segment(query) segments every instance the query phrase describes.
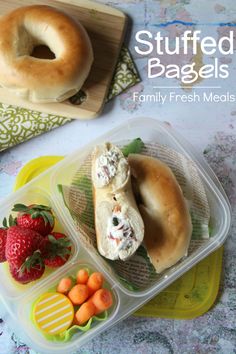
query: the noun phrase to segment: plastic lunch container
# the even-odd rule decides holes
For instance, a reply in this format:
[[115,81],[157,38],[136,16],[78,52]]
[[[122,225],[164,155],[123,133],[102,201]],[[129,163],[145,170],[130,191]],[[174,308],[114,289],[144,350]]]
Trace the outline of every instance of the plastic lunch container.
[[[74,351],[98,334],[107,329],[131,314],[197,263],[223,244],[227,236],[230,227],[231,217],[230,206],[226,196],[218,180],[202,156],[193,149],[191,145],[187,142],[169,126],[150,118],[140,118],[130,120],[105,134],[88,145],[76,151],[37,177],[4,200],[0,209],[0,220],[10,214],[12,206],[17,203],[38,203],[52,206],[57,222],[57,230],[62,231],[70,237],[72,244],[72,255],[66,264],[53,272],[48,272],[36,282],[25,285],[18,285],[10,278],[5,263],[0,264],[0,290],[1,298],[10,315],[10,324],[16,333],[20,333],[21,339],[36,351],[42,353],[69,353]],[[58,184],[69,185],[78,169],[94,146],[105,141],[117,142],[131,140],[138,137],[147,143],[154,141],[167,146],[193,160],[196,165],[204,186],[210,209],[211,237],[201,246],[177,265],[163,272],[157,281],[153,282],[148,286],[138,291],[127,289],[120,281],[117,275],[111,269],[110,264],[99,255],[93,256],[80,242],[78,232],[74,226],[72,218],[62,199],[57,187]],[[46,292],[63,277],[74,272],[83,264],[89,268],[103,273],[107,284],[112,290],[114,303],[105,321],[94,321],[89,331],[76,333],[68,342],[54,342],[47,340],[31,321],[30,314],[30,309],[35,300],[42,294]],[[45,188],[39,187],[42,183]]]

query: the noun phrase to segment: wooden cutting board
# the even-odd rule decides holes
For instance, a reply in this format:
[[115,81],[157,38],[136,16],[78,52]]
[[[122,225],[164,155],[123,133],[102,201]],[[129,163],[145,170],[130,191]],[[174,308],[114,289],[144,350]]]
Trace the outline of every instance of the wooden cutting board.
[[0,0],[0,14],[3,15],[12,10],[23,5],[43,4],[53,6],[70,14],[77,18],[84,26],[88,33],[92,43],[94,54],[94,61],[89,75],[82,89],[86,95],[86,99],[80,104],[72,104],[69,100],[59,103],[32,103],[17,96],[6,89],[0,87],[0,102],[23,107],[29,109],[72,118],[85,119],[90,119],[96,117],[102,110],[108,91],[122,44],[126,25],[126,16],[120,11],[111,7],[88,0],[50,0],[50,2],[46,0]]

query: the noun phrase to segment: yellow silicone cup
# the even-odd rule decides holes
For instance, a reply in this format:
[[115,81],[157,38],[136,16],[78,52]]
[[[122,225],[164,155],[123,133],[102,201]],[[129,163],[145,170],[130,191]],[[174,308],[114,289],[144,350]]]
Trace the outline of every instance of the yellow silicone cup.
[[56,293],[46,293],[41,296],[34,305],[33,312],[34,321],[38,328],[42,331],[47,333],[51,335],[55,335],[63,332],[68,329],[71,325],[74,317],[74,308],[70,300],[65,295],[61,294],[54,292]]

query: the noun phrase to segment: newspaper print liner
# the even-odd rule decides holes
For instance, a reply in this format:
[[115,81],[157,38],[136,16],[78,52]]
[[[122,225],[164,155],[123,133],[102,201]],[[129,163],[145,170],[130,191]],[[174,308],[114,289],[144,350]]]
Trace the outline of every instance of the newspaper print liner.
[[[142,150],[141,154],[152,156],[158,158],[164,162],[170,167],[183,191],[184,196],[188,203],[191,215],[193,227],[193,231],[188,254],[188,258],[209,241],[209,229],[210,211],[204,187],[194,162],[181,154],[166,146],[155,143],[145,143],[144,141],[145,146]],[[89,154],[75,175],[70,186],[59,186],[65,203],[71,214],[78,231],[78,236],[83,246],[93,254],[98,254],[96,243],[96,235],[94,225],[94,219],[93,200],[91,176],[91,155]],[[161,274],[157,274],[148,257],[145,247],[141,245],[134,255],[127,261],[111,261],[102,257],[104,261],[104,266],[112,272],[124,286],[131,290],[144,290],[152,285],[159,279],[167,275],[175,270],[180,266],[184,259],[179,262],[174,266],[168,269]],[[125,146],[119,143],[118,146]]]

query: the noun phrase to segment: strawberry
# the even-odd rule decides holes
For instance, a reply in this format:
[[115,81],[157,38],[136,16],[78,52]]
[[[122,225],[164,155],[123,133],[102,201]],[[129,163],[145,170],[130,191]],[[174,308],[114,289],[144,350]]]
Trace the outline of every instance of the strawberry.
[[[15,219],[10,214],[8,222],[6,218],[3,219],[3,227],[0,228],[0,262],[5,262],[6,260],[5,250],[6,246],[7,235],[7,231],[8,227],[14,225],[15,225]],[[9,226],[8,225],[9,223]]]
[[46,236],[46,237],[43,242],[44,244],[44,251],[43,256],[45,264],[49,267],[59,267],[65,264],[69,257],[71,253],[71,243],[67,236],[65,234],[57,232],[52,232],[50,235]]
[[43,236],[48,235],[53,229],[55,221],[51,208],[47,206],[41,205],[37,205],[35,204],[27,206],[23,204],[15,204],[12,210],[18,212],[18,215],[16,219],[17,224],[21,227],[33,230],[39,233]]
[[41,254],[41,248],[43,237],[38,233],[32,230],[22,228],[18,226],[12,226],[7,230],[6,253],[6,258],[9,263],[11,273],[14,278],[18,281],[24,283],[32,281],[38,278],[43,274],[44,270],[44,265]]
[[1,228],[0,229],[0,262],[5,262],[6,260],[5,251],[7,236],[7,229]]
[[[10,264],[10,265],[9,269],[12,276],[16,281],[21,283],[22,284],[26,284],[35,280],[39,279],[43,274],[45,270],[45,266],[44,264],[40,262],[41,256],[40,252],[36,251],[34,254],[35,259],[35,263],[31,261],[30,267],[28,268],[24,263],[24,266],[19,269]],[[37,252],[40,258],[37,261]]]

